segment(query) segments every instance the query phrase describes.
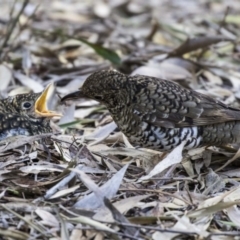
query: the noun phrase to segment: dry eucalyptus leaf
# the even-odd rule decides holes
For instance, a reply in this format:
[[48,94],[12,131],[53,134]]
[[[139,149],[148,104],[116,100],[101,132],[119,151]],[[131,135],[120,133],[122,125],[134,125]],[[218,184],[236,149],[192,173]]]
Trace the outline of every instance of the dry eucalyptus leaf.
[[0,66],[0,83],[1,81],[0,87],[0,91],[2,91],[6,89],[10,83],[12,79],[12,72],[9,68],[2,64]]
[[129,165],[127,164],[121,169],[116,173],[115,173],[113,177],[106,182],[105,184],[100,187],[97,186],[90,178],[86,178],[86,176],[83,172],[75,171],[80,174],[81,178],[81,179],[88,188],[94,192],[84,197],[77,202],[75,203],[74,207],[79,208],[91,209],[93,210],[102,206],[103,206],[103,198],[106,197],[110,199],[115,196],[116,192],[118,191],[119,187],[122,182],[124,175]]
[[[148,195],[139,195],[141,196],[136,196],[125,198],[127,199],[120,200],[118,201],[113,204],[121,213],[124,213],[128,211],[132,208],[135,207],[139,207],[138,203],[142,200],[150,196]],[[104,218],[106,220],[104,221],[109,221],[109,222],[113,221],[113,218],[110,211],[104,208],[100,209],[93,217],[95,220],[100,220]]]
[[19,72],[14,71],[16,72],[14,72],[14,77],[18,79],[21,83],[29,88],[34,92],[36,92],[34,93],[40,92],[44,90],[44,87],[39,83],[37,81],[30,78],[24,75]]
[[239,228],[240,226],[240,212],[239,208],[235,205],[231,207],[226,209],[227,214],[230,220]]
[[35,212],[40,218],[41,216],[42,221],[40,222],[44,225],[45,225],[53,227],[57,227],[57,228],[59,227],[59,223],[55,216],[52,214],[44,210],[40,209],[36,209]]
[[162,160],[162,161],[158,163],[148,175],[142,177],[137,181],[140,182],[147,180],[151,178],[155,175],[161,173],[161,172],[174,164],[180,163],[182,159],[182,153],[185,143],[186,142],[182,142],[182,143],[169,153],[167,157]]

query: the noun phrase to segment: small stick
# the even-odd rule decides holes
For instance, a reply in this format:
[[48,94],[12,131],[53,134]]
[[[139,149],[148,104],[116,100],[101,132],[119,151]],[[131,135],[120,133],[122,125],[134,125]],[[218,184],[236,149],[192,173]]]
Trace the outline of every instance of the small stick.
[[13,31],[20,17],[23,12],[29,1],[30,0],[25,0],[18,14],[14,20],[13,21],[11,26],[10,26],[6,36],[2,45],[0,48],[0,57],[2,54],[2,50],[3,52],[4,47],[6,47],[7,43],[10,38]]

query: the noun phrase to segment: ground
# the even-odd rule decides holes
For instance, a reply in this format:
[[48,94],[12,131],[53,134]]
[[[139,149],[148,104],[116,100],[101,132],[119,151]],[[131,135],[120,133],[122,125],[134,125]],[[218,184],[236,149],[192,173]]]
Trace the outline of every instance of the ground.
[[60,104],[59,98],[78,89],[89,74],[95,71],[112,68],[127,74],[142,74],[172,80],[183,86],[211,96],[231,106],[240,107],[240,30],[240,2],[236,0],[201,1],[173,0],[115,0],[101,1],[87,0],[75,1],[71,0],[41,1],[7,1],[1,0],[0,35],[0,93],[2,98],[29,91],[40,92],[51,82],[55,82],[57,91],[56,100],[51,107],[62,113],[64,117],[53,119],[54,134],[47,134],[40,136],[24,137],[20,136],[0,142],[1,212],[1,239],[158,239],[239,239],[240,219],[240,190],[239,145],[230,145],[219,148],[211,146],[182,153],[181,145],[168,154],[146,149],[134,148],[117,128],[106,108],[95,101],[84,99]]

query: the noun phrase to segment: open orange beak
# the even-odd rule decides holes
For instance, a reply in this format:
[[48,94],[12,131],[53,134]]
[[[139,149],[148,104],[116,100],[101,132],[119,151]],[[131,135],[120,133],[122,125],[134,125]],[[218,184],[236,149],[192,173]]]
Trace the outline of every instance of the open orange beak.
[[45,117],[53,117],[57,116],[61,117],[62,115],[53,111],[50,111],[48,108],[48,104],[52,99],[55,92],[55,87],[53,83],[50,83],[44,90],[37,100],[36,99],[35,106],[35,113],[40,116]]

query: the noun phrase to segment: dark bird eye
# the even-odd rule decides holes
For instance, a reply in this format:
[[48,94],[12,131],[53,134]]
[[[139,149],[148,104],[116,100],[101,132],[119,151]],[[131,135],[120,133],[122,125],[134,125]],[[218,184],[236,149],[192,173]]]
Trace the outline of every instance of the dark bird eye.
[[32,105],[32,103],[30,102],[24,102],[22,105],[23,109],[29,109]]
[[102,97],[98,95],[94,97],[95,99],[99,101],[102,100]]

